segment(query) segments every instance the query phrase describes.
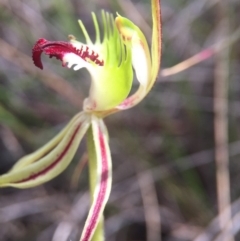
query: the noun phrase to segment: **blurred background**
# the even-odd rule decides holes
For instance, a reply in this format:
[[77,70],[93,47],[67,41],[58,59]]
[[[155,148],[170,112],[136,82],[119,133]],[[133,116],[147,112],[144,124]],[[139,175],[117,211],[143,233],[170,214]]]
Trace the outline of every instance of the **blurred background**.
[[[162,0],[163,45],[161,70],[155,86],[145,100],[134,108],[106,118],[106,122],[109,129],[113,163],[113,187],[105,212],[106,241],[201,241],[240,240],[238,234],[240,227],[240,123],[240,75],[239,20],[240,4],[239,0],[218,1],[214,0]],[[83,70],[76,72],[62,67],[59,61],[42,56],[44,67],[43,71],[36,68],[31,61],[31,48],[39,38],[68,41],[68,34],[73,34],[80,42],[84,40],[76,19],[82,19],[94,40],[94,31],[90,12],[94,11],[100,15],[100,9],[126,16],[138,25],[151,42],[151,20],[150,1],[144,0],[88,0],[53,0],[49,1],[37,0],[0,0],[0,174],[6,173],[20,157],[37,149],[62,129],[71,117],[81,110],[82,102],[88,93],[90,79],[88,73]],[[88,189],[88,175],[85,151],[85,142],[83,141],[74,160],[63,174],[46,184],[32,189],[22,190],[10,188],[0,189],[0,241],[47,241],[78,241],[89,208]],[[138,88],[135,82],[133,88]]]

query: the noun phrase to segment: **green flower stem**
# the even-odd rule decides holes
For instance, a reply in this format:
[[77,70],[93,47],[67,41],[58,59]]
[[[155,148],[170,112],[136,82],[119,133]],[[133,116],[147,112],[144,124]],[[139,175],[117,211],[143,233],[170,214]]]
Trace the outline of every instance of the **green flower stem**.
[[[88,158],[89,174],[90,192],[91,198],[91,202],[93,202],[93,198],[94,192],[96,186],[97,168],[97,163],[96,152],[93,137],[92,127],[90,127],[87,132],[87,142]],[[104,227],[103,223],[104,223],[103,217],[102,217],[98,224],[98,225],[94,234],[91,240],[92,241],[104,241]]]

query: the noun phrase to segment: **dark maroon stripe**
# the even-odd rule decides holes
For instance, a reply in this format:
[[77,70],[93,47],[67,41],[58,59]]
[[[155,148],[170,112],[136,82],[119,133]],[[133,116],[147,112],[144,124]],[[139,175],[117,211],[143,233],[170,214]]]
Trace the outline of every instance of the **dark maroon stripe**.
[[50,165],[41,171],[37,173],[33,174],[26,178],[18,182],[15,183],[20,183],[25,182],[30,180],[35,179],[40,176],[43,175],[55,167],[61,160],[66,154],[68,151],[75,137],[81,126],[81,122],[77,127],[72,136],[69,142],[63,151],[57,159]]
[[89,224],[85,234],[82,240],[83,241],[89,241],[90,238],[97,224],[97,219],[99,215],[100,210],[103,204],[104,199],[106,194],[107,188],[107,184],[109,172],[109,168],[107,160],[107,156],[106,149],[104,141],[104,138],[100,129],[99,127],[98,130],[98,134],[100,145],[102,161],[102,166],[100,184],[100,189],[98,194],[96,203],[94,207],[93,213]]

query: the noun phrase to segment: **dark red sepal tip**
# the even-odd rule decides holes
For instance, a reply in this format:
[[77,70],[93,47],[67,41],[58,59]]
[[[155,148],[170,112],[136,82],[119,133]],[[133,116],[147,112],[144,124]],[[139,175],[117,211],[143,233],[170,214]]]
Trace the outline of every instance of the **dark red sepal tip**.
[[[104,64],[103,60],[99,60],[98,55],[98,54],[93,51],[92,50],[91,54],[88,47],[84,48],[82,45],[81,49],[76,49],[71,43],[62,41],[49,41],[45,39],[42,38],[37,41],[32,50],[32,58],[34,63],[38,68],[43,69],[42,61],[41,60],[41,55],[43,52],[51,58],[56,57],[57,59],[62,61],[64,55],[68,53],[73,53],[77,55],[86,61],[86,59],[89,59],[94,62],[99,66],[103,66]],[[63,63],[63,66],[66,66],[66,63]]]
[[36,66],[41,69],[43,69],[43,66],[41,60],[41,55],[43,51],[43,47],[45,42],[46,44],[47,40],[42,38],[38,40],[34,46],[32,50],[32,58],[35,65]]

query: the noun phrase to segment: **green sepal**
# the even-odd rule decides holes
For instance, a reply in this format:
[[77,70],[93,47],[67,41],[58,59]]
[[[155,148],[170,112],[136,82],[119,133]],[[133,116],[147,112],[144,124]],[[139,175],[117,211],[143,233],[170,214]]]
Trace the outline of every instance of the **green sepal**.
[[[0,176],[0,187],[4,187],[9,186],[19,188],[27,188],[36,186],[46,182],[52,179],[61,173],[68,166],[72,159],[77,149],[82,138],[86,132],[90,124],[89,118],[87,114],[82,113],[78,118],[74,118],[63,132],[56,138],[55,138],[42,148],[34,153],[26,157],[26,159],[23,158],[19,165],[15,165],[15,167],[9,172],[5,174]],[[45,153],[48,148],[49,152]]]

